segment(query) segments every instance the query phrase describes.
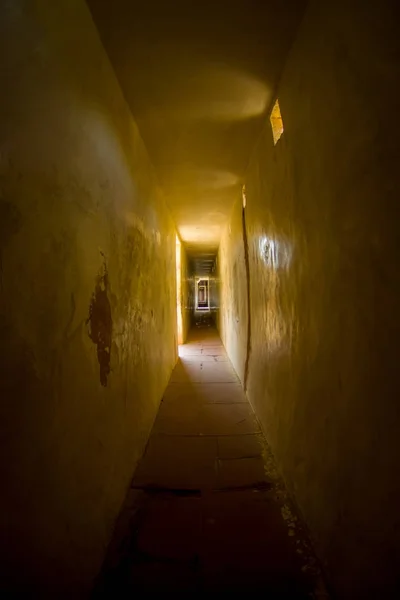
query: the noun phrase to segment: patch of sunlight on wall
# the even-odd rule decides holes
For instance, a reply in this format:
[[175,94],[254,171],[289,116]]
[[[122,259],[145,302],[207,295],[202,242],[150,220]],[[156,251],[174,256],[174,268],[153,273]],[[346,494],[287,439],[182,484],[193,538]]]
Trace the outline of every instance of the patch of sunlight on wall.
[[183,328],[182,305],[182,282],[181,259],[181,244],[177,235],[176,237],[176,282],[177,304],[177,322],[178,344],[183,344]]
[[289,270],[293,256],[293,244],[283,237],[275,237],[263,235],[259,237],[258,244],[259,255],[266,268],[264,272],[264,286],[268,291],[268,298],[265,304],[260,306],[260,311],[256,319],[258,323],[262,323],[266,339],[266,349],[270,357],[276,359],[283,356],[290,351],[293,326],[293,318],[282,305],[280,293],[282,275]]
[[284,129],[283,122],[280,109],[279,103],[277,98],[271,113],[270,118],[274,142],[275,146],[285,130]]

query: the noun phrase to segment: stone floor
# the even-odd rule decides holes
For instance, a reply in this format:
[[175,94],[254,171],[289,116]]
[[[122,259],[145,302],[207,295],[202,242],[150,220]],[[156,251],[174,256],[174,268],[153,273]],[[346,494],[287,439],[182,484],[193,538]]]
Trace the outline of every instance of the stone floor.
[[157,592],[182,596],[204,597],[220,592],[262,592],[267,599],[292,599],[327,598],[317,562],[314,558],[300,519],[296,516],[252,409],[245,396],[237,376],[214,329],[205,326],[192,330],[186,345],[180,347],[180,357],[162,401],[144,457],[136,472],[123,510],[118,521],[113,540],[94,594],[94,598],[119,598],[144,597]]

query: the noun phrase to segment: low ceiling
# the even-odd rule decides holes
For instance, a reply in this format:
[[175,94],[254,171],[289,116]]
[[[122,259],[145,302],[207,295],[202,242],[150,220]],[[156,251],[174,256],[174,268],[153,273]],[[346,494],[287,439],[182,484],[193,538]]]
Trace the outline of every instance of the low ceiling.
[[197,2],[185,0],[88,0],[98,30],[156,169],[180,235],[191,256],[215,254],[218,246],[222,227],[228,218],[233,202],[238,196],[251,149],[266,118],[287,53],[303,11],[305,0],[204,0]]

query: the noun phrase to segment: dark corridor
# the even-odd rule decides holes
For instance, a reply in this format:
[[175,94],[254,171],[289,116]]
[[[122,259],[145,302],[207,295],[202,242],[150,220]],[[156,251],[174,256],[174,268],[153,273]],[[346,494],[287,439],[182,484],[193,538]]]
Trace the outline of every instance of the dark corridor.
[[0,597],[42,600],[86,600],[93,594],[106,597],[178,593],[188,596],[258,592],[260,597],[325,600],[325,586],[337,600],[397,600],[400,596],[400,389],[399,366],[400,312],[400,69],[400,0],[5,0],[0,3],[0,542]]
[[304,529],[275,466],[274,460],[256,418],[212,322],[201,314],[185,345],[180,347],[180,357],[164,395],[144,456],[137,470],[120,517],[94,597],[99,598],[129,598],[167,592],[175,597],[211,597],[215,594],[258,593],[272,600],[324,600],[328,597],[319,568]]

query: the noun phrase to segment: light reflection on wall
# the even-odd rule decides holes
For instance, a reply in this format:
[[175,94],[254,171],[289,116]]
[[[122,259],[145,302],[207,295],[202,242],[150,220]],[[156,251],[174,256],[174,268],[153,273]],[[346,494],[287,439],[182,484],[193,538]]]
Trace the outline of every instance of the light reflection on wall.
[[288,241],[282,238],[273,238],[266,236],[262,236],[259,240],[259,249],[260,257],[267,266],[275,270],[282,269],[288,269],[291,263],[293,252],[293,247]]
[[288,271],[292,261],[293,253],[293,245],[282,237],[272,237],[264,235],[259,238],[258,243],[259,256],[267,268],[263,273],[266,279],[265,284],[267,291],[265,304],[260,307],[262,314],[258,315],[259,322],[263,322],[266,335],[266,348],[270,358],[276,359],[288,353],[290,349],[292,333],[292,320],[291,315],[287,314],[282,305],[281,296],[281,275],[284,271]]

